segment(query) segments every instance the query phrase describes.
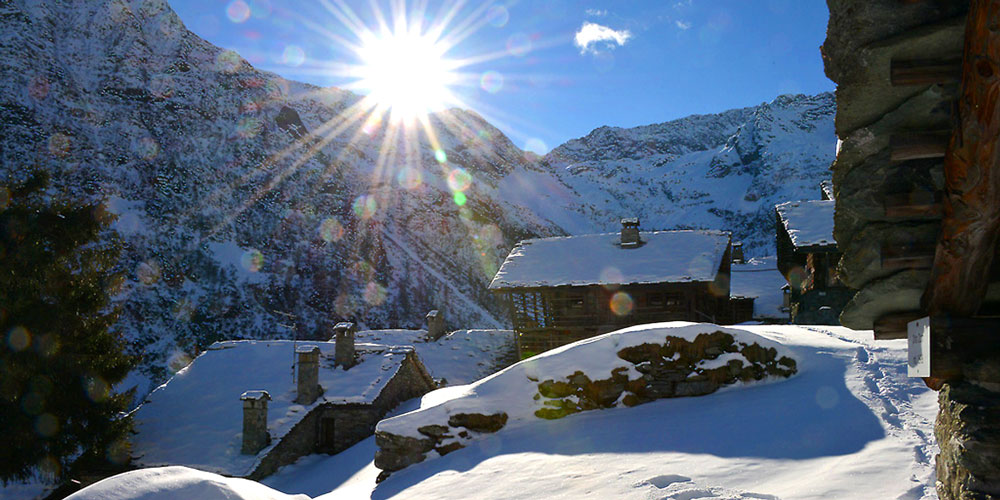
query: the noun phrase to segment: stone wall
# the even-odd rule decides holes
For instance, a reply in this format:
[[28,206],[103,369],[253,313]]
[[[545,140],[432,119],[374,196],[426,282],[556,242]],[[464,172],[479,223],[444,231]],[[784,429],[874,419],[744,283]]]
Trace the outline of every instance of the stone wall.
[[[315,453],[337,453],[346,449],[371,435],[377,422],[384,414],[377,411],[372,405],[362,404],[338,404],[326,403],[315,408],[287,432],[276,445],[270,449],[248,478],[258,480],[273,474],[280,467],[293,463],[303,456]],[[321,421],[328,418],[334,419],[334,444],[332,448],[321,449]]]
[[[606,379],[592,380],[579,370],[562,380],[537,381],[537,391],[533,396],[512,394],[510,398],[531,397],[544,405],[534,413],[537,418],[554,419],[578,412],[621,405],[632,406],[662,398],[695,396],[708,394],[725,385],[764,379],[770,377],[788,377],[797,372],[795,360],[787,357],[779,357],[776,349],[738,342],[729,334],[719,331],[697,335],[692,341],[668,335],[663,344],[650,343],[622,349],[617,356],[631,363],[642,376],[633,380],[628,378],[629,368],[623,367],[612,370]],[[392,472],[423,461],[431,451],[443,455],[462,448],[479,434],[496,432],[505,426],[509,417],[505,412],[491,414],[466,413],[450,415],[448,422],[422,426],[416,430],[422,437],[405,436],[380,431],[375,433],[377,447],[375,465],[381,469],[380,482]],[[727,362],[718,366],[702,366],[703,362],[715,360],[728,353],[739,353]]]
[[[412,350],[407,354],[398,371],[389,381],[372,404],[343,404],[323,403],[312,410],[287,433],[275,446],[270,449],[248,478],[256,480],[266,477],[285,465],[291,464],[303,456],[315,453],[338,453],[372,435],[378,421],[401,402],[421,396],[434,388],[433,380]],[[323,423],[325,419],[333,419],[333,444],[323,443]]]
[[944,500],[987,500],[1000,499],[1000,398],[1000,392],[994,392],[968,382],[946,383],[939,393],[940,409],[935,427],[935,434],[941,450],[936,465],[938,497]]
[[[540,418],[552,419],[587,410],[619,406],[633,406],[661,398],[697,396],[710,394],[725,385],[760,380],[769,377],[788,377],[797,372],[795,361],[787,357],[778,358],[776,349],[762,347],[756,343],[747,345],[735,341],[732,335],[720,332],[700,334],[691,341],[682,338],[667,336],[664,344],[644,344],[623,349],[617,355],[634,365],[635,370],[643,374],[639,379],[629,380],[627,368],[623,367],[613,370],[608,379],[592,380],[581,372],[577,372],[560,381],[546,380],[538,383],[538,390],[533,399],[542,401],[545,407],[536,411],[535,415]],[[699,368],[700,363],[717,359],[727,353],[739,353],[745,361],[734,358],[718,368]]]
[[421,396],[436,388],[434,381],[422,363],[412,350],[406,356],[395,376],[388,382],[374,402],[373,405],[382,416],[403,402]]

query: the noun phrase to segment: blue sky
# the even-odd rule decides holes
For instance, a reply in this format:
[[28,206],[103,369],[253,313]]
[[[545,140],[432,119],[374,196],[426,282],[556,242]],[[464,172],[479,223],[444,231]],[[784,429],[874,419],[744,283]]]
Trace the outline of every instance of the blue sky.
[[[467,35],[448,49],[444,57],[467,62],[459,70],[463,79],[451,89],[463,104],[481,114],[508,135],[519,147],[542,152],[603,125],[628,127],[666,121],[697,113],[710,113],[759,104],[784,93],[814,94],[835,88],[823,73],[819,47],[824,39],[828,13],[824,0],[755,0],[571,1],[565,0],[486,2],[470,0],[460,4],[452,21],[445,26],[444,36],[455,35],[466,21],[472,26]],[[324,86],[348,86],[357,79],[338,74],[338,64],[358,64],[358,55],[344,43],[359,43],[358,35],[337,13],[351,11],[369,29],[377,26],[372,2],[347,0],[168,0],[189,29],[213,43],[234,50],[257,67],[294,79]],[[431,22],[457,5],[454,1],[424,0],[423,18]],[[417,18],[419,3],[374,2],[387,17],[402,6],[411,21]]]

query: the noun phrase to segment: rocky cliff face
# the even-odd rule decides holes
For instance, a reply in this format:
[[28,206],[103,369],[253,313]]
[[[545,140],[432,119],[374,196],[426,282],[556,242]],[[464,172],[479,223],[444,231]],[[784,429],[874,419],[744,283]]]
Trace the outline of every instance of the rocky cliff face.
[[34,167],[53,173],[52,198],[104,201],[126,246],[120,264],[125,278],[117,300],[123,312],[119,328],[144,356],[145,377],[159,381],[212,341],[225,338],[326,338],[328,325],[347,318],[365,327],[417,327],[428,309],[443,308],[452,327],[488,327],[505,323],[502,311],[485,287],[515,242],[527,237],[612,230],[622,215],[640,216],[645,228],[701,227],[732,230],[760,255],[771,241],[770,207],[777,201],[815,197],[833,151],[832,96],[784,96],[760,106],[632,129],[602,128],[560,147],[541,159],[520,151],[502,133],[473,112],[454,110],[432,117],[438,143],[433,147],[422,133],[414,141],[388,133],[386,124],[366,120],[356,95],[338,89],[313,87],[254,69],[236,53],[215,47],[190,32],[162,0],[92,2],[16,0],[0,4],[0,71],[0,183],[16,182]]

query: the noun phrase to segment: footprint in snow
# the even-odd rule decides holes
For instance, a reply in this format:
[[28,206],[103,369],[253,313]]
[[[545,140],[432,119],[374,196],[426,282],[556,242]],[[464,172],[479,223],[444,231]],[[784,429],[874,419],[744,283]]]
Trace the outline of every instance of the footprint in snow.
[[672,484],[682,482],[687,482],[691,481],[691,478],[680,475],[661,475],[646,480],[645,483],[650,484],[661,489],[666,488]]
[[692,482],[691,478],[680,475],[661,475],[646,480],[641,484],[655,486],[664,495],[659,500],[687,500],[706,499],[729,500],[779,500],[777,496],[741,491],[718,487],[702,487]]

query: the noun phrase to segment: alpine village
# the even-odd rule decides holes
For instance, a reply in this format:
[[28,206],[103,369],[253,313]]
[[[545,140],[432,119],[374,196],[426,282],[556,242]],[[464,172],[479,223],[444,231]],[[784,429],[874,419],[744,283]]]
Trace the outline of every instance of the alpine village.
[[0,429],[0,499],[397,499],[424,498],[846,499],[1000,500],[1000,134],[1000,0],[824,0],[609,2],[174,0],[13,0],[0,2]]

